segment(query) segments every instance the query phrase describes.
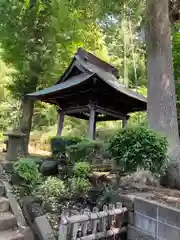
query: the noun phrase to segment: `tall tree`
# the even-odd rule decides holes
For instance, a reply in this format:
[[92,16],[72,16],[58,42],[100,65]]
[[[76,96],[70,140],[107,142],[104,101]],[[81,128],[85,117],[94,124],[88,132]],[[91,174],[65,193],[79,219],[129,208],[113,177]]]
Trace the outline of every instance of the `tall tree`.
[[84,12],[80,9],[73,8],[67,1],[59,0],[46,1],[42,0],[8,0],[0,2],[0,31],[1,37],[0,42],[3,49],[3,53],[2,56],[4,61],[12,65],[16,70],[13,76],[13,80],[9,87],[14,97],[21,100],[20,130],[26,134],[26,137],[24,143],[24,152],[28,153],[28,144],[34,106],[34,103],[26,98],[26,94],[48,85],[54,81],[64,69],[77,47],[83,45],[94,46],[94,48],[99,48],[95,44],[98,31],[95,24],[89,21],[90,19],[85,16]]
[[170,155],[174,163],[169,169],[169,184],[173,187],[180,187],[177,177],[179,170],[178,164],[180,155],[179,146],[179,139],[177,117],[176,100],[174,79],[173,70],[172,56],[171,41],[171,30],[170,26],[168,4],[168,0],[147,0],[147,39],[148,61],[148,119],[150,127],[155,130],[165,135],[169,141],[170,149]]
[[179,65],[180,61],[180,23],[177,22],[172,28],[172,33],[173,39],[172,37],[173,43],[172,47],[173,53],[173,58],[174,74],[175,80],[176,92],[177,106],[178,120],[178,124],[180,128],[180,63]]
[[54,46],[51,38],[48,37],[49,31],[50,17],[49,4],[42,1],[16,1],[9,0],[0,2],[0,18],[1,22],[0,26],[1,40],[1,45],[3,49],[2,56],[4,61],[13,66],[17,70],[13,75],[13,81],[8,86],[15,98],[21,99],[20,129],[26,136],[23,146],[24,152],[28,153],[28,144],[30,131],[33,112],[34,104],[33,102],[26,99],[26,94],[36,90],[38,84],[43,75],[49,68],[52,62],[52,53]]

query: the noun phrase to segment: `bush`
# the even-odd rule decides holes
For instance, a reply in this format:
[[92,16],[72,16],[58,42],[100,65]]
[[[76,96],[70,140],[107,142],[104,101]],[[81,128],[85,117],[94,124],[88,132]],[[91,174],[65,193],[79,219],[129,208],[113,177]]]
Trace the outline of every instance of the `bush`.
[[77,197],[84,197],[88,192],[91,188],[91,184],[89,180],[82,178],[78,177],[74,177],[69,180],[69,184],[70,190],[72,194],[73,195]]
[[104,150],[104,143],[99,141],[94,141],[86,140],[74,145],[72,145],[67,148],[67,153],[68,151],[69,157],[71,162],[75,161],[76,162],[80,162],[87,161],[91,163],[95,161],[96,163],[97,159],[101,162],[104,160],[105,153]]
[[66,189],[65,185],[63,181],[55,177],[48,177],[47,179],[42,185],[43,195],[44,193],[45,198],[50,198],[52,197],[57,198],[61,199],[60,198],[64,197],[64,196],[66,193]]
[[65,185],[63,181],[55,177],[48,177],[46,181],[41,185],[38,192],[39,196],[43,203],[43,206],[50,211],[56,212],[60,210],[62,206],[61,205],[62,200],[66,198],[66,195],[67,193]]
[[39,183],[40,179],[40,174],[38,168],[38,167],[35,162],[31,159],[27,158],[22,158],[14,164],[13,168],[15,173],[24,180],[28,183],[33,185]]
[[73,173],[75,177],[86,178],[88,178],[90,176],[92,169],[89,163],[83,162],[78,162],[78,164],[77,162],[73,168]]
[[17,193],[19,190],[19,196],[23,197],[24,196],[32,194],[33,190],[36,189],[37,185],[41,183],[41,175],[36,164],[32,159],[26,158],[22,158],[14,164],[13,168],[16,178],[21,178],[18,180],[17,189]]
[[167,154],[166,156],[168,145],[167,140],[163,137],[149,129],[145,127],[141,126],[139,127],[134,127],[122,129],[113,136],[109,141],[108,147],[108,151],[115,161],[115,165],[119,167],[122,172],[129,173],[136,171],[138,168],[142,168],[146,170],[150,170],[154,174],[158,176],[164,172],[166,166],[167,160]]
[[51,139],[51,149],[53,157],[64,157],[66,152],[66,147],[72,145],[76,144],[82,141],[82,139],[81,138],[73,137],[74,138],[66,137],[54,137],[52,138]]

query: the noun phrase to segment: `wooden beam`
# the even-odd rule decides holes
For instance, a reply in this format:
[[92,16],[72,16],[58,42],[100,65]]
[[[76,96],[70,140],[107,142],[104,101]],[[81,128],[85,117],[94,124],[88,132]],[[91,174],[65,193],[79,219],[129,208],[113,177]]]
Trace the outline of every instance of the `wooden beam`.
[[91,105],[90,108],[89,124],[89,130],[88,137],[93,140],[95,139],[96,124],[96,116],[95,109],[93,105]]
[[129,115],[126,115],[126,118],[122,120],[122,126],[124,129],[127,125],[129,117]]
[[64,112],[63,111],[59,111],[59,115],[58,124],[57,136],[61,136],[63,127],[64,119]]
[[120,112],[116,111],[106,108],[101,107],[97,105],[95,106],[96,112],[106,115],[112,116],[120,120],[126,119],[126,114],[124,114]]
[[64,110],[63,108],[64,114],[70,115],[68,114],[79,113],[87,111],[89,112],[89,110],[88,106],[76,106],[78,107],[73,107],[65,109]]
[[[97,115],[96,118],[96,122],[109,121],[114,121],[119,120],[119,118],[111,116],[103,115],[105,116],[98,116],[98,112],[96,115]],[[78,119],[89,120],[89,116],[82,113],[76,113],[72,114],[67,114],[68,116],[78,118]]]
[[97,120],[97,122],[108,121],[114,121],[119,120],[119,118],[107,115],[103,116],[97,116],[96,122]]
[[68,116],[73,117],[84,120],[89,120],[89,116],[82,113],[77,113],[73,114],[67,114]]
[[125,128],[127,124],[127,119],[123,119],[122,122],[122,127]]

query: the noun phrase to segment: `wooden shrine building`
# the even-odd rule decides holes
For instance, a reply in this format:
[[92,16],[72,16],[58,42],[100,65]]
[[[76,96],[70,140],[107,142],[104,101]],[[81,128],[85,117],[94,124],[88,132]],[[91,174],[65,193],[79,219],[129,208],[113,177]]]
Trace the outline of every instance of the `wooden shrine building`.
[[58,135],[61,135],[65,115],[87,120],[89,121],[89,130],[88,137],[91,139],[95,139],[96,122],[103,121],[118,120],[122,120],[124,126],[125,126],[129,117],[128,114],[131,113],[146,110],[146,98],[143,96],[125,87],[118,82],[118,70],[114,67],[82,49],[80,47],[65,72],[53,86],[30,94],[28,94],[28,99],[37,100],[57,105],[59,112]]

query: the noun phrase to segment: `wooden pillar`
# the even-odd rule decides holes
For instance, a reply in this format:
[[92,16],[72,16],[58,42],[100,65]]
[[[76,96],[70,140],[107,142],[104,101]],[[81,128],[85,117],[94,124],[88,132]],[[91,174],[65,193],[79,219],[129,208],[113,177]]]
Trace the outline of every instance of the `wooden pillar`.
[[129,116],[128,115],[126,116],[125,117],[122,121],[122,127],[125,128],[126,127],[128,122]]
[[64,112],[63,111],[59,111],[58,125],[57,136],[61,136],[63,127],[64,119]]
[[89,130],[88,137],[93,140],[95,139],[96,131],[96,114],[94,106],[91,105],[90,108],[89,124]]

